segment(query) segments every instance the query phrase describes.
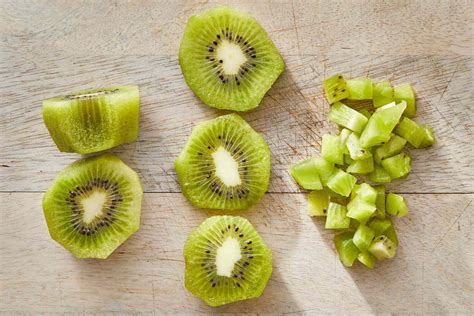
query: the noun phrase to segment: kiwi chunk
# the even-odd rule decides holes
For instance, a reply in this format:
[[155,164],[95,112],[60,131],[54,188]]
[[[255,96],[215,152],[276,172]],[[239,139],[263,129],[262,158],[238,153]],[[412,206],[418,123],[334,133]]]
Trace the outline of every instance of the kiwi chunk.
[[397,246],[386,236],[385,235],[381,235],[376,237],[373,242],[370,246],[368,250],[371,254],[375,256],[378,260],[388,259],[394,257]]
[[374,159],[376,163],[380,164],[382,161],[384,159],[400,153],[406,145],[407,141],[403,138],[397,135],[393,134],[392,134],[391,138],[384,144],[374,149]]
[[373,84],[371,79],[367,78],[357,78],[353,79],[347,80],[347,88],[349,92],[348,100],[368,100],[373,98]]
[[340,140],[339,136],[332,135],[328,134],[324,134],[322,138],[321,153],[322,158],[332,163],[342,165],[344,162],[343,157],[343,153],[342,148],[340,144]]
[[95,89],[83,90],[52,98],[43,101],[42,112],[44,122],[53,140],[60,151],[65,152],[74,152],[82,154],[86,154],[105,150],[137,139],[139,123],[139,91],[137,86],[117,86]]
[[366,183],[362,183],[359,185],[355,186],[352,192],[351,198],[359,197],[361,199],[371,204],[375,204],[377,199],[377,190],[373,187]]
[[131,235],[139,229],[141,206],[143,191],[138,175],[117,157],[111,154],[97,156],[83,159],[75,162],[60,172],[44,196],[42,205],[51,237],[79,258],[106,258]]
[[407,106],[404,112],[404,115],[411,118],[416,116],[416,99],[415,92],[413,88],[410,84],[401,84],[394,87],[393,92],[395,102],[399,103],[403,101],[405,101],[407,105]]
[[347,197],[349,196],[354,186],[357,181],[357,178],[350,174],[345,172],[339,169],[333,173],[327,184],[330,189],[336,193],[341,195]]
[[399,195],[393,193],[389,193],[387,196],[386,201],[386,212],[390,214],[398,217],[402,217],[407,215],[408,213],[408,208],[403,197]]
[[188,21],[179,50],[179,61],[185,80],[195,95],[206,104],[212,107],[237,111],[246,111],[257,107],[265,94],[284,70],[284,61],[266,32],[254,18],[247,14],[228,7],[221,6],[191,17]]
[[327,189],[322,189],[324,190],[319,190],[310,192],[308,196],[308,214],[311,216],[326,216],[330,200],[330,195]]
[[368,226],[370,228],[374,231],[376,237],[377,236],[382,235],[386,232],[389,227],[393,225],[391,220],[389,218],[383,219],[374,218],[369,221]]
[[270,154],[269,149],[263,137],[255,131],[238,114],[229,114],[199,124],[194,128],[186,145],[175,162],[175,168],[183,193],[192,204],[200,208],[206,208],[228,210],[239,210],[246,209],[260,200],[264,194],[268,186],[270,174]]
[[393,89],[390,82],[390,81],[385,80],[387,81],[382,81],[375,84],[374,83],[373,90],[373,106],[376,108],[383,106],[390,103],[394,101],[393,93]]
[[411,157],[407,153],[403,152],[402,153],[386,159],[382,161],[382,165],[389,175],[391,179],[403,178],[407,176],[411,170]]
[[327,183],[337,169],[334,165],[334,163],[328,161],[322,158],[313,158],[313,162],[319,175],[321,182],[323,186],[327,186]]
[[421,127],[424,129],[425,136],[422,141],[418,148],[426,148],[431,146],[435,144],[436,143],[436,139],[432,129],[428,126],[426,125]]
[[376,189],[377,194],[376,203],[376,211],[374,215],[376,217],[381,219],[385,218],[386,204],[385,188],[382,184],[378,186],[374,186],[375,191]]
[[392,179],[390,175],[381,165],[375,164],[374,165],[374,171],[368,174],[369,180],[375,183],[389,183],[393,180]]
[[332,105],[329,114],[329,120],[341,126],[349,129],[357,133],[361,133],[366,125],[368,120],[364,115],[340,102],[336,102],[336,103]]
[[375,212],[376,208],[374,203],[370,203],[357,196],[357,197],[350,201],[347,206],[347,216],[356,220],[360,223],[365,223],[372,215]]
[[357,260],[363,264],[365,266],[370,269],[373,269],[375,266],[377,260],[370,252],[366,251],[358,254]]
[[344,232],[339,234],[334,237],[334,242],[340,261],[347,267],[351,267],[357,258],[360,252],[356,245],[353,242],[353,233],[349,232]]
[[336,74],[324,80],[324,89],[328,102],[331,104],[347,98],[349,97],[349,93],[347,89],[346,81],[341,74]]
[[350,218],[346,216],[347,210],[345,206],[332,202],[330,202],[328,206],[327,217],[326,216],[325,229],[344,229],[349,228],[350,222]]
[[206,220],[188,236],[184,248],[185,270],[185,288],[211,306],[218,306],[247,299],[259,297],[265,288],[272,272],[272,252],[249,221],[241,217],[231,216],[212,216]]
[[365,252],[371,244],[375,236],[375,232],[370,228],[364,225],[360,225],[354,234],[353,239],[354,244],[358,247],[361,252]]
[[322,184],[319,176],[318,171],[314,162],[314,158],[310,158],[305,160],[291,166],[290,171],[292,176],[299,185],[305,189],[310,190],[322,190]]
[[349,165],[346,170],[347,172],[355,174],[365,174],[373,172],[374,168],[374,162],[372,156],[369,157],[362,160],[355,160],[349,164]]
[[349,152],[350,156],[352,160],[362,160],[368,158],[372,156],[371,152],[367,149],[363,148],[360,143],[360,139],[358,135],[354,133],[351,133],[348,137],[346,142],[346,146]]
[[420,147],[426,135],[425,129],[423,128],[414,121],[406,117],[404,117],[395,129],[395,133],[399,135],[409,142],[413,147],[418,148]]

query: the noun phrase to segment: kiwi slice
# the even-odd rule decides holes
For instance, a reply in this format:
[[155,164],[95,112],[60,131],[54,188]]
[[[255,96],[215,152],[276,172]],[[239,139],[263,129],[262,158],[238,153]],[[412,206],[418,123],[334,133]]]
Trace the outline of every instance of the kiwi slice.
[[190,138],[174,164],[183,193],[193,205],[202,208],[229,210],[239,210],[246,209],[261,199],[268,186],[270,174],[270,154],[269,149],[263,137],[255,131],[237,114],[229,114],[201,123],[194,128]]
[[43,197],[43,209],[51,237],[79,258],[106,258],[131,235],[138,230],[140,220],[141,204],[143,192],[140,180],[136,172],[131,169],[117,157],[111,154],[103,154],[103,155],[87,158],[77,161],[64,169],[57,177]]
[[237,111],[246,111],[257,107],[265,94],[284,70],[284,61],[266,32],[254,18],[247,14],[227,7],[217,7],[199,15],[193,16],[188,21],[181,44],[179,52],[179,60],[185,80],[193,92],[206,104],[212,107]]
[[139,123],[139,91],[137,86],[117,86],[95,89],[84,90],[56,97],[43,101],[42,112],[45,124],[58,149],[63,152],[73,152],[84,154],[105,150],[137,139]]
[[190,234],[184,246],[185,270],[185,286],[192,293],[212,307],[260,296],[266,286],[272,272],[272,253],[250,222],[244,218],[233,216],[212,216],[206,220]]

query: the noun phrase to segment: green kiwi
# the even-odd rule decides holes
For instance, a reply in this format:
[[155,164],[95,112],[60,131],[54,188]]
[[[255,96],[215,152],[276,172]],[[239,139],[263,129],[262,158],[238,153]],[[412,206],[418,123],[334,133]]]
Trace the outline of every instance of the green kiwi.
[[250,222],[242,217],[230,216],[212,216],[206,220],[190,234],[184,246],[185,270],[185,286],[192,293],[211,306],[218,306],[242,300],[259,297],[262,293],[272,273],[272,253]]
[[202,208],[229,210],[241,210],[246,209],[260,200],[268,186],[270,174],[270,154],[269,149],[263,137],[255,131],[238,114],[229,114],[198,124],[193,130],[190,138],[174,164],[183,193],[193,205]]
[[246,111],[257,107],[265,94],[284,70],[284,62],[272,41],[256,19],[245,13],[226,7],[218,7],[194,16],[189,19],[184,33],[179,52],[179,60],[184,77],[191,90],[206,104],[215,108],[239,111]]
[[45,194],[43,200],[43,210],[51,237],[79,258],[106,258],[131,235],[139,229],[142,196],[143,192],[140,180],[136,172],[131,169],[117,157],[111,154],[97,156],[83,159],[75,162],[61,171]]
[[117,86],[95,89],[84,90],[56,97],[43,101],[42,113],[45,124],[58,149],[63,152],[73,152],[84,154],[102,151],[137,139],[139,123],[139,91],[137,86]]

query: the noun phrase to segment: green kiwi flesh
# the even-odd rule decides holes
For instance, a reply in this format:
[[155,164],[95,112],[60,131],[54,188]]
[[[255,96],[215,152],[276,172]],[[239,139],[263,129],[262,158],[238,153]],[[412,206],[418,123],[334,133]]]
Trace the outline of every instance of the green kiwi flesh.
[[139,229],[141,206],[143,191],[140,180],[137,174],[117,157],[111,154],[97,156],[83,159],[75,162],[61,171],[45,194],[42,203],[45,217],[51,237],[63,246],[78,258],[106,258],[131,235]]
[[198,124],[193,130],[191,136],[175,163],[175,168],[183,193],[193,205],[202,208],[229,210],[244,210],[259,201],[267,189],[270,175],[270,154],[269,149],[263,137],[255,131],[238,114],[229,114]]
[[184,246],[185,270],[185,288],[211,306],[218,306],[242,300],[259,297],[263,292],[272,272],[272,252],[249,221],[241,217],[233,216],[212,216],[204,221],[201,225],[190,234]]
[[265,94],[284,70],[284,62],[272,41],[256,19],[245,13],[226,7],[218,7],[194,16],[189,19],[184,33],[179,52],[179,60],[184,77],[191,90],[206,104],[212,107],[237,111],[246,111],[257,107]]
[[137,86],[117,86],[111,87],[84,90],[56,97],[43,101],[42,112],[45,124],[58,149],[63,152],[74,152],[82,154],[86,154],[105,150],[137,139],[139,123],[139,91]]

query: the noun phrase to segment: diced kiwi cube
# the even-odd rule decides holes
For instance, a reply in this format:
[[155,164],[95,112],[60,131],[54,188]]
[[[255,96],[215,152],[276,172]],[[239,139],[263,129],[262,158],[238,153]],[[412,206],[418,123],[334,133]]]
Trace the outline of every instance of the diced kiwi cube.
[[354,79],[346,80],[347,88],[348,92],[349,90],[349,95],[348,99],[353,100],[367,100],[372,99],[373,95],[373,84],[371,78],[358,78]]
[[331,106],[331,109],[328,116],[329,120],[341,126],[349,129],[357,133],[361,133],[369,120],[366,117],[357,111],[347,106],[340,102],[337,102]]
[[383,219],[385,217],[386,203],[385,188],[382,184],[378,186],[374,186],[374,188],[377,192],[377,196],[375,204],[376,204],[376,211],[374,214],[375,217]]
[[311,216],[326,216],[330,200],[330,198],[329,193],[327,189],[322,189],[324,190],[319,190],[310,192],[308,196],[308,214]]
[[372,156],[371,152],[367,149],[363,148],[360,143],[359,136],[355,133],[351,133],[348,137],[346,142],[346,146],[349,152],[350,156],[353,160],[360,160],[365,159]]
[[366,251],[361,253],[360,252],[357,258],[359,262],[360,262],[367,267],[367,268],[372,269],[374,268],[377,260],[370,252]]
[[391,220],[388,218],[383,219],[373,218],[368,222],[367,226],[373,230],[376,236],[382,235],[386,232],[389,227],[393,225]]
[[371,204],[375,204],[376,203],[377,195],[377,190],[373,187],[366,183],[362,183],[355,188],[353,189],[353,193],[358,197],[364,201],[365,201]]
[[326,187],[327,183],[333,174],[338,170],[334,165],[334,163],[328,161],[322,158],[317,157],[319,158],[313,158],[313,162],[318,173],[322,184]]
[[407,215],[408,213],[408,208],[403,197],[399,195],[393,193],[389,193],[387,196],[386,201],[386,212],[390,214],[398,217],[402,217]]
[[404,112],[404,115],[410,117],[415,117],[416,113],[416,99],[415,92],[413,88],[410,84],[402,84],[394,87],[393,92],[395,102],[399,103],[400,102],[404,101],[408,104]]
[[369,252],[373,255],[379,260],[393,258],[395,254],[396,248],[397,247],[389,238],[384,235],[381,235],[376,237],[368,249]]
[[377,108],[385,105],[390,103],[394,101],[393,93],[393,89],[391,85],[390,81],[382,81],[375,84],[374,83],[373,92],[373,106]]
[[397,154],[401,152],[405,146],[407,142],[405,139],[397,135],[393,134],[392,134],[391,138],[384,144],[375,148],[373,152],[374,152],[373,156],[376,163],[380,164],[382,160],[388,157],[390,157]]
[[343,196],[348,197],[350,194],[354,186],[357,181],[357,178],[347,173],[340,169],[338,169],[331,177],[328,182],[327,185],[331,190]]
[[396,233],[395,227],[394,226],[392,222],[392,225],[387,228],[383,233],[386,236],[393,242],[395,246],[398,246],[398,237]]
[[326,160],[336,164],[340,164],[340,165],[344,164],[342,147],[340,145],[340,140],[339,136],[332,135],[328,134],[324,134],[322,138],[321,152],[321,156]]
[[345,229],[349,227],[350,223],[350,219],[346,216],[347,210],[345,206],[336,203],[330,202],[328,206],[326,221],[325,226],[326,229]]
[[376,210],[375,203],[370,203],[361,199],[358,195],[357,197],[350,201],[347,206],[347,217],[349,217],[355,219],[360,223],[365,223],[372,215],[375,211]]
[[299,185],[305,189],[310,190],[322,190],[322,184],[318,172],[318,170],[314,162],[314,158],[310,158],[305,160],[291,166],[290,171],[292,176]]
[[382,161],[382,165],[389,175],[391,179],[403,178],[408,175],[411,170],[411,157],[407,153],[403,152],[399,154],[392,157],[387,158]]
[[374,171],[369,174],[368,176],[370,180],[371,181],[375,183],[390,183],[392,179],[391,178],[389,173],[381,166],[377,164],[375,164],[374,167]]
[[424,129],[414,121],[404,116],[403,118],[396,128],[395,133],[407,140],[414,148],[419,148],[425,137],[426,133]]
[[353,239],[354,244],[358,247],[361,252],[362,252],[366,251],[371,244],[375,235],[374,231],[370,228],[364,225],[360,225],[354,234]]
[[418,148],[424,148],[429,147],[435,144],[436,143],[436,139],[434,134],[432,130],[429,126],[425,125],[426,126],[422,126],[423,130],[424,130],[425,136],[423,139],[423,140]]
[[334,241],[335,245],[340,261],[347,267],[351,267],[357,258],[360,251],[357,247],[353,242],[352,238],[354,233],[348,232],[344,232],[339,234],[334,237]]
[[346,84],[345,80],[341,74],[337,74],[324,80],[324,89],[328,103],[332,104],[338,101],[345,99],[349,96],[349,92],[347,91]]
[[[374,163],[373,158],[374,157],[370,156],[369,157],[362,160],[355,160],[350,163],[346,170],[347,172],[355,174],[365,174],[373,172],[374,168]],[[347,157],[349,156],[344,156]]]

